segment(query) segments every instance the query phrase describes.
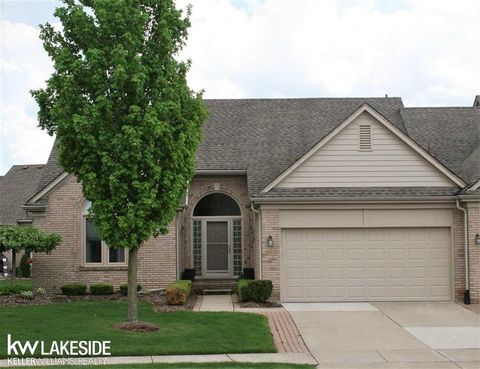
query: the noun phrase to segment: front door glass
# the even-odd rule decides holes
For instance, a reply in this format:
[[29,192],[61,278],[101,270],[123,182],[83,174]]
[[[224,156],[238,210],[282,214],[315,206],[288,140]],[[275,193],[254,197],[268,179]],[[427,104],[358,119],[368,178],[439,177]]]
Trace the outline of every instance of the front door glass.
[[207,272],[212,273],[218,272],[219,273],[229,273],[229,251],[228,228],[228,221],[207,221],[206,248],[206,256],[207,262],[206,264]]

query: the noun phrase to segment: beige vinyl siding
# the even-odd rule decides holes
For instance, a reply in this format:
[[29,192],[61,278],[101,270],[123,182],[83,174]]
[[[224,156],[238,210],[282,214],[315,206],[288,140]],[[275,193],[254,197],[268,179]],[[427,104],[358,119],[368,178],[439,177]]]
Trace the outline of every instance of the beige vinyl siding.
[[[278,184],[278,188],[313,187],[391,187],[414,186],[443,186],[450,187],[456,184],[418,154],[398,137],[369,114],[364,112],[360,116],[347,126]],[[371,126],[371,150],[360,150],[359,143],[359,124]]]

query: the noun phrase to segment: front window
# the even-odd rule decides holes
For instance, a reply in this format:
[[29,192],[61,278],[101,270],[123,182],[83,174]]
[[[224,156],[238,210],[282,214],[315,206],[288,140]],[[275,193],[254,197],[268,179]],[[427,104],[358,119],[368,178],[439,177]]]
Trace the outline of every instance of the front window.
[[102,263],[102,242],[97,228],[96,227],[92,218],[85,218],[85,243],[86,249],[85,251],[86,263]]
[[88,265],[121,265],[126,264],[126,252],[124,248],[109,248],[105,242],[101,240],[99,231],[95,224],[94,219],[87,213],[90,206],[88,202],[83,216],[84,224],[84,263]]

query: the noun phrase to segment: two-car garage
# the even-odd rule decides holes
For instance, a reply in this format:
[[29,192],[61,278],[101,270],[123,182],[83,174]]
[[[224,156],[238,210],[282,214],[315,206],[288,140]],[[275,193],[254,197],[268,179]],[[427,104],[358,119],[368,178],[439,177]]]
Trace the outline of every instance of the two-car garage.
[[281,298],[283,302],[310,301],[447,301],[452,299],[451,238],[452,211],[448,209],[352,209],[350,210],[281,210],[280,215],[281,239]]

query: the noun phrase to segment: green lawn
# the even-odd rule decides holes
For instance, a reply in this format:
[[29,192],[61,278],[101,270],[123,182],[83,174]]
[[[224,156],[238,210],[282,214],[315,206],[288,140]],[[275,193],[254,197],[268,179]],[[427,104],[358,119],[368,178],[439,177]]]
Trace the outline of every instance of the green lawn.
[[[309,365],[288,364],[268,363],[261,363],[257,364],[249,363],[204,363],[200,364],[196,363],[184,363],[180,364],[144,364],[112,365],[105,365],[98,366],[98,368],[105,369],[159,369],[200,369],[198,368],[207,369],[313,369],[316,367]],[[51,366],[50,369],[82,369],[86,366]]]
[[146,334],[113,330],[112,325],[125,319],[127,310],[126,302],[95,302],[91,302],[5,307],[0,307],[0,358],[6,358],[6,337],[9,332],[14,340],[43,340],[49,343],[54,340],[94,340],[98,341],[107,340],[111,341],[111,356],[131,355],[196,354],[276,352],[266,316],[246,313],[214,312],[201,312],[182,311],[170,313],[158,313],[153,310],[151,304],[139,303],[139,315],[142,321],[152,322],[160,328],[158,332]]
[[[32,281],[29,279],[16,279],[16,286],[17,286],[23,290],[32,290]],[[10,279],[0,279],[0,288],[5,287],[9,287],[11,286],[11,282]]]

